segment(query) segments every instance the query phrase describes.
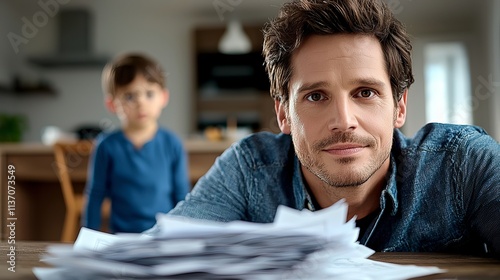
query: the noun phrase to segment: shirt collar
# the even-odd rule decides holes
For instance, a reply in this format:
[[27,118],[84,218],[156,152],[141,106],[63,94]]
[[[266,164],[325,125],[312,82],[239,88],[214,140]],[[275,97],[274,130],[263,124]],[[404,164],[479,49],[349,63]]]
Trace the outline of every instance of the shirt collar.
[[382,192],[380,198],[380,205],[381,209],[389,210],[388,206],[393,208],[390,213],[393,217],[397,213],[398,209],[398,201],[397,196],[398,198],[397,185],[397,169],[396,162],[391,152],[389,171],[386,178],[387,178],[386,183],[386,188]]
[[304,183],[303,177],[301,169],[301,165],[296,155],[294,155],[293,187],[295,199],[295,204],[297,207],[301,207],[300,210],[304,209],[308,209],[312,211],[315,211],[313,202],[309,193]]

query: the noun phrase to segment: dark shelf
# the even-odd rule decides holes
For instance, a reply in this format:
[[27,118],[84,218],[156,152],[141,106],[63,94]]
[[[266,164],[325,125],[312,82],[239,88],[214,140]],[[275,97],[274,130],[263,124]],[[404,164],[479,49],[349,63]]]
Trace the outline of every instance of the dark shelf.
[[108,60],[108,57],[103,56],[83,55],[64,55],[62,54],[57,56],[53,56],[33,57],[29,59],[29,62],[38,66],[48,68],[100,68],[104,67]]
[[4,85],[0,85],[0,93],[7,93],[12,91],[10,88]]
[[51,96],[56,95],[56,91],[54,89],[47,87],[31,87],[29,88],[23,88],[17,89],[12,91],[14,95],[49,95]]
[[4,85],[0,85],[0,94],[4,94],[17,95],[19,96],[24,95],[49,95],[51,96],[56,95],[56,90],[54,89],[50,86],[46,84],[42,84],[35,86],[22,86],[18,84],[17,84],[13,87],[8,87]]

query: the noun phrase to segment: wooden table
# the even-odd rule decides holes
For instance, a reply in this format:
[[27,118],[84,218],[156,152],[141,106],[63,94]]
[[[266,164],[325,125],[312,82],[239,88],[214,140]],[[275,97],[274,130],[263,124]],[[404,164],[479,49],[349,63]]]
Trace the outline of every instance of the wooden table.
[[[414,278],[419,280],[442,279],[467,280],[486,280],[500,279],[500,260],[459,255],[442,254],[434,253],[375,253],[369,259],[380,261],[401,264],[410,264],[424,266],[436,266],[440,268],[448,270],[448,272],[424,277]],[[33,267],[44,267],[48,266],[39,261],[49,243],[45,242],[36,242],[22,241],[16,243],[16,272],[10,272],[8,269],[9,265],[7,261],[10,245],[5,242],[0,242],[0,279],[10,279],[14,280],[21,279],[31,280],[36,279],[32,272]]]

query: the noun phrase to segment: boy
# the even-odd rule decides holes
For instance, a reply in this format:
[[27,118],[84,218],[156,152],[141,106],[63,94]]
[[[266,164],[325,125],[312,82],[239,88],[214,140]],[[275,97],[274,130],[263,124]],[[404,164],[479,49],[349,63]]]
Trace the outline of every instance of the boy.
[[181,141],[174,133],[159,126],[158,121],[162,110],[169,102],[169,93],[165,86],[165,81],[161,67],[149,57],[139,54],[125,54],[108,63],[103,70],[102,79],[106,106],[109,111],[117,115],[121,123],[121,129],[110,133],[104,133],[96,139],[96,146],[91,159],[86,190],[87,202],[83,217],[83,226],[93,229],[99,229],[101,225],[101,206],[104,198],[109,197],[111,201],[110,229],[112,233],[121,232],[135,233],[144,231],[154,225],[156,213],[168,211],[184,198],[190,188],[187,167],[187,157]]

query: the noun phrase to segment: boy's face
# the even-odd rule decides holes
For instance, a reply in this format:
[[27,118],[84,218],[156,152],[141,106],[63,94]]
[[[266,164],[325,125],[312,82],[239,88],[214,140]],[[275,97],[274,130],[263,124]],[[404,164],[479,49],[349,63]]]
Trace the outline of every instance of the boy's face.
[[401,127],[404,123],[406,111],[406,92],[395,108],[390,81],[385,65],[385,60],[380,44],[374,37],[362,35],[340,35],[312,36],[304,41],[302,45],[292,56],[293,73],[289,85],[289,103],[286,107],[277,100],[275,104],[280,128],[285,133],[291,134],[297,155],[302,164],[305,178],[310,185],[323,186],[327,189],[338,187],[358,186],[363,184],[378,183],[386,174],[389,164],[389,156],[392,144],[393,129]]
[[168,104],[168,91],[160,86],[159,84],[147,81],[143,75],[137,75],[133,81],[125,86],[117,87],[115,97],[108,106],[112,112],[116,113],[119,118],[124,125],[130,128],[142,128],[156,123],[160,116],[162,109]]

